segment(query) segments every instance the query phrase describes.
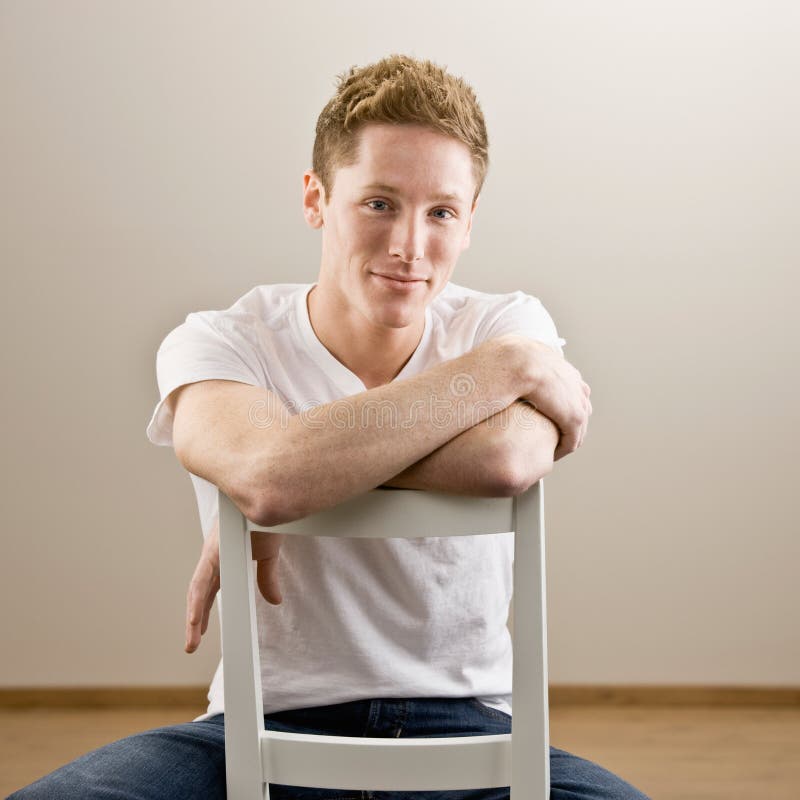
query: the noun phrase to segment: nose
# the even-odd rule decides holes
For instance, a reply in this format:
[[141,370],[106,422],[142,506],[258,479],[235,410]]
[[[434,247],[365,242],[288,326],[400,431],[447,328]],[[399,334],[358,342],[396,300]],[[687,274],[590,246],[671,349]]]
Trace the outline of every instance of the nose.
[[416,262],[424,258],[423,235],[423,225],[418,223],[415,216],[412,215],[404,221],[400,220],[392,229],[392,238],[389,252],[390,256],[397,256],[405,263],[411,263]]

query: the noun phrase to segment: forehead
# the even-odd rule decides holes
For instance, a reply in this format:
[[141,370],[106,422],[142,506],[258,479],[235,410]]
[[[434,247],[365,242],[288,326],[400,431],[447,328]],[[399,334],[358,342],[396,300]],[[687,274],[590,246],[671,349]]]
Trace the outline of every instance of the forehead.
[[473,164],[469,148],[457,139],[418,125],[369,124],[360,131],[358,157],[356,164],[341,170],[347,173],[348,182],[357,189],[372,189],[398,193],[423,191],[436,194],[438,199],[471,201],[474,188]]

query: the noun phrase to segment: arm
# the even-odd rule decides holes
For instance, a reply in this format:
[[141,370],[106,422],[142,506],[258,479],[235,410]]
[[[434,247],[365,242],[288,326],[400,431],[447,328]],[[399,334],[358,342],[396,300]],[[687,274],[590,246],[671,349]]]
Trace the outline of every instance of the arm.
[[275,394],[263,388],[233,381],[211,380],[188,384],[175,390],[173,436],[176,454],[186,469],[220,487],[253,522],[267,526],[293,520],[337,504],[381,484],[534,389],[537,382],[529,340],[510,334],[487,341],[460,357],[434,366],[413,378],[397,381],[291,416]]
[[[591,407],[588,398],[589,389],[575,369],[545,348],[549,355],[538,361],[523,340],[513,338],[504,342],[507,347],[517,342],[529,370],[518,373],[513,358],[491,362],[500,368],[500,379],[534,387],[527,394],[542,407],[541,413],[516,395],[500,412],[484,415],[484,420],[461,429],[437,446],[423,446],[421,456],[410,461],[399,475],[387,474],[388,485],[460,491],[482,495],[488,486],[497,488],[497,475],[509,476],[501,479],[501,492],[524,490],[552,468],[554,442],[570,453],[579,445]],[[175,450],[185,467],[219,485],[253,521],[268,525],[276,523],[258,521],[246,507],[245,481],[235,483],[234,478],[245,473],[247,447],[253,440],[253,425],[241,426],[242,403],[264,402],[271,393],[236,381],[212,380],[185,385],[174,391],[167,402],[175,416]],[[211,605],[219,585],[218,527],[207,538],[187,596],[186,653],[195,652],[207,627]],[[253,545],[259,589],[267,601],[276,605],[282,601],[276,572],[282,534],[261,534]],[[463,469],[463,464],[482,465],[478,476],[487,483],[478,489]],[[386,387],[379,387],[349,400],[373,398]],[[177,398],[184,391],[184,400],[178,415]],[[468,372],[455,370],[450,373],[451,380]],[[437,431],[447,427],[433,419],[432,425]],[[416,378],[396,384],[407,388]],[[484,458],[493,465],[487,470],[482,468]],[[466,482],[451,481],[450,472]],[[473,415],[479,416],[478,405],[472,406]],[[367,489],[381,484],[373,480]],[[227,449],[220,447],[220,441],[228,443]],[[480,371],[467,373],[476,378]],[[495,426],[498,421],[512,424]],[[487,453],[494,453],[494,459],[487,458]]]
[[558,443],[559,431],[552,421],[523,400],[517,400],[512,405],[457,436],[430,454],[387,481],[384,485],[392,487],[436,491],[477,496],[506,496],[519,494],[552,470],[554,451]]

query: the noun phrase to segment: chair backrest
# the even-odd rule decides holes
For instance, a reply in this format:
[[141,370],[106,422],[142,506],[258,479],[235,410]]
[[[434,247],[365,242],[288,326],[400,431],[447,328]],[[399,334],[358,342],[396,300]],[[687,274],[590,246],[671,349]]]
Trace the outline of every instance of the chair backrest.
[[[224,670],[225,740],[227,795],[232,800],[269,800],[268,783],[352,790],[391,791],[458,790],[510,786],[514,800],[546,800],[549,796],[549,735],[543,482],[539,481],[518,497],[485,498],[412,490],[380,488],[299,520],[266,528],[247,520],[225,493],[219,491],[221,583],[219,598]],[[401,739],[294,734],[265,730],[255,607],[255,584],[250,531],[270,531],[293,535],[384,538],[411,538],[503,533],[514,531],[513,734]]]

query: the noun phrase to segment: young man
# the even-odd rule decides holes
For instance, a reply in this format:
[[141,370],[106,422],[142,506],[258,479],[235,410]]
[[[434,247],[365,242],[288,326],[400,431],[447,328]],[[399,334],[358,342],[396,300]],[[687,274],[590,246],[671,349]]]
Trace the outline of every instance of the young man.
[[[251,520],[268,525],[296,519],[381,485],[489,496],[517,494],[553,469],[553,462],[580,447],[591,411],[588,385],[564,358],[553,322],[537,299],[521,292],[493,296],[449,282],[459,254],[466,249],[488,161],[486,129],[472,89],[432,63],[395,55],[345,75],[318,121],[312,168],[304,174],[304,212],[308,224],[322,232],[321,268],[316,284],[258,285],[226,310],[193,313],[164,339],[158,354],[159,402],[147,431],[152,442],[172,446],[194,481],[206,543],[188,596],[187,651],[196,650],[219,584],[216,486],[222,488]],[[498,535],[408,540],[328,539],[267,535],[258,557],[258,617],[266,728],[354,736],[427,736],[509,732],[511,719],[511,644],[506,622],[509,606],[513,533]],[[225,796],[222,664],[211,685],[208,712],[190,723],[148,731],[100,748],[45,777],[13,797],[221,798]],[[637,790],[597,765],[551,748],[552,798],[643,798]],[[271,799],[404,798],[403,793],[348,792],[270,785]],[[446,793],[453,800],[500,800],[509,796],[506,789]]]

